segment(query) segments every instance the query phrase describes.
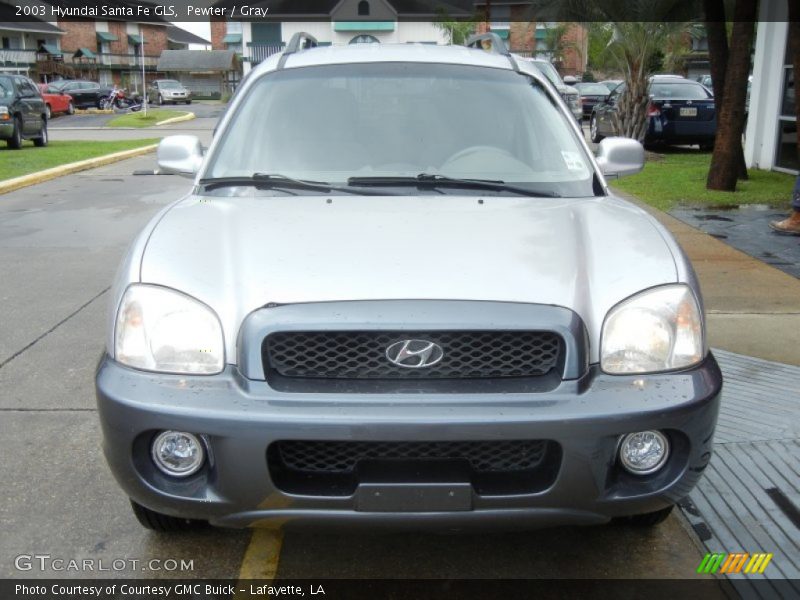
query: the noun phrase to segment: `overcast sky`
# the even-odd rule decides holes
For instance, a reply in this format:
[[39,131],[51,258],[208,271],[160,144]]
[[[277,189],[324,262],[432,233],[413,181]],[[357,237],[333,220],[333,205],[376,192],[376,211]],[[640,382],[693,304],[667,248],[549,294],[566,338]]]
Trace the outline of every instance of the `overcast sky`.
[[173,24],[210,41],[210,22],[176,22]]

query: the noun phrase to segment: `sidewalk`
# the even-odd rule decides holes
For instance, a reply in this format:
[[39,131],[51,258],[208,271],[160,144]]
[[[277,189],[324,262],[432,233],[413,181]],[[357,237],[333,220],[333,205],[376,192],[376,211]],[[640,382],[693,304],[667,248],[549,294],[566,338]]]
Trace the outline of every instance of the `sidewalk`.
[[710,346],[749,356],[800,366],[800,279],[780,271],[669,215],[643,204],[635,198],[615,190],[616,194],[645,208],[671,231],[691,260],[699,278],[705,302]]

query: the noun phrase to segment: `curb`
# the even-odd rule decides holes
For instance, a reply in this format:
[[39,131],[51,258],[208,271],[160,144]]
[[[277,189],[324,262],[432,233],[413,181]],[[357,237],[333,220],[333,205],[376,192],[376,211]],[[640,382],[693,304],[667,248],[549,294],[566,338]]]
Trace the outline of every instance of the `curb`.
[[155,123],[155,126],[160,126],[175,123],[189,121],[195,119],[196,117],[195,113],[189,111],[187,114],[179,116],[166,119]]
[[141,147],[118,152],[76,162],[65,164],[35,173],[14,178],[0,182],[0,194],[5,194],[21,188],[30,186],[66,175],[102,166],[149,153],[156,149],[159,144],[153,144]]

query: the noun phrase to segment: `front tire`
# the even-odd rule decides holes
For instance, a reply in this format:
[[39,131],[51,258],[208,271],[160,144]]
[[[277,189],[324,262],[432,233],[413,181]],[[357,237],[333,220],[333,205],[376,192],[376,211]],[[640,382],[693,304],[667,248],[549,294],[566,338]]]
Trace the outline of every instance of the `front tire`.
[[7,146],[11,149],[20,149],[22,146],[22,122],[19,116],[14,116],[14,129],[11,138],[7,140]]
[[653,512],[614,518],[614,522],[619,524],[642,528],[646,528],[653,527],[665,521],[671,513],[674,507],[672,504],[666,508]]
[[142,526],[153,531],[164,533],[172,533],[196,530],[208,525],[205,521],[178,518],[160,513],[147,508],[131,500],[131,504],[134,515]]
[[44,147],[48,145],[48,141],[47,119],[43,117],[41,125],[40,136],[33,139],[34,146],[39,147]]
[[45,113],[46,117],[48,120],[51,119],[52,115],[52,110],[50,105],[46,103],[45,108]]
[[72,101],[70,101],[67,108],[66,113],[68,115],[74,115],[75,113],[75,107]]
[[164,104],[164,100],[161,94],[159,94],[157,98],[157,105],[161,106]]
[[590,131],[590,138],[593,143],[600,143],[604,138],[604,136],[600,135],[598,129],[597,118],[596,114],[593,113],[590,118],[590,123],[589,127]]

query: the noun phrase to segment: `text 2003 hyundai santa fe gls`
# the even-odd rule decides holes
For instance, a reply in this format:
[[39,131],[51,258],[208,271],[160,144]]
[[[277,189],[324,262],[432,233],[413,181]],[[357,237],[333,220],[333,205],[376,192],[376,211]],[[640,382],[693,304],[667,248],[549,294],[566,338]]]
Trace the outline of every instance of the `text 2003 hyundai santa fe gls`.
[[128,251],[113,287],[107,350],[97,372],[96,385],[107,460],[144,526],[176,530],[199,520],[227,526],[334,522],[446,527],[602,523],[618,516],[653,525],[692,489],[709,461],[721,386],[721,373],[706,344],[702,301],[692,267],[669,233],[644,211],[611,195],[604,179],[641,170],[644,152],[636,141],[608,138],[593,157],[559,94],[530,63],[514,61],[495,37],[495,51],[421,45],[313,48],[313,39],[299,35],[286,50],[257,67],[237,93],[205,157],[195,137],[165,138],[158,151],[161,169],[197,176],[191,193],[159,212]]

